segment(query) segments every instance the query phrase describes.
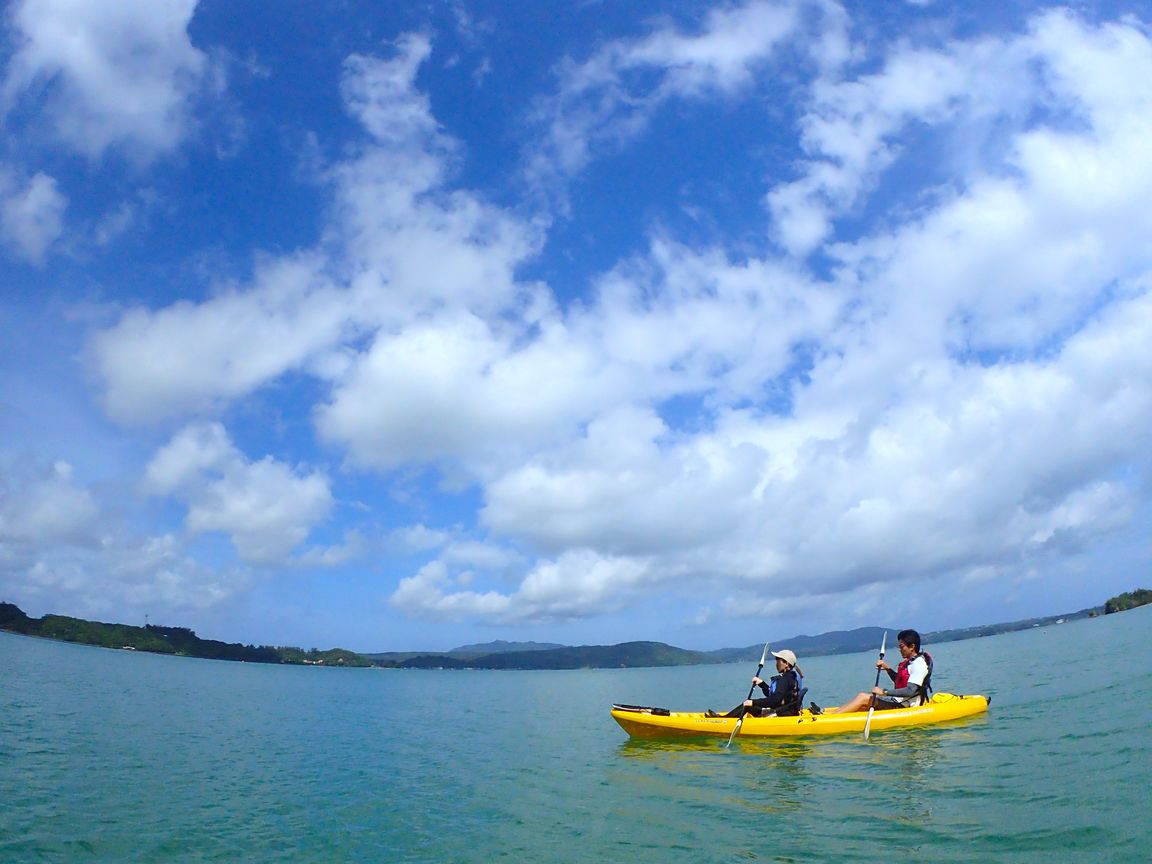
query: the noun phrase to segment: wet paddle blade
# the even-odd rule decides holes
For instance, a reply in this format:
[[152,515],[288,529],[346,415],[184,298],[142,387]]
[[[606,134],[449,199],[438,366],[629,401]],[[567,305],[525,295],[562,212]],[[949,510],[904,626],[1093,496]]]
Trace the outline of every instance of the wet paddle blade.
[[725,746],[727,748],[729,748],[734,738],[740,729],[745,715],[741,715],[738,719],[736,724]]
[[[875,707],[875,696],[873,693],[870,703],[868,715],[864,729],[863,736],[865,741],[869,740],[870,730],[870,726]],[[885,655],[887,630],[883,632],[882,643],[879,654],[879,659],[882,661]],[[878,686],[881,671],[878,667],[874,687]]]

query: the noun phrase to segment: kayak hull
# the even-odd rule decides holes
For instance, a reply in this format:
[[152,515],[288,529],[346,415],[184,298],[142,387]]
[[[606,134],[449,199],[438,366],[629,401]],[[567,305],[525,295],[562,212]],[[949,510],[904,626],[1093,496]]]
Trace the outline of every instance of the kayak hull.
[[[707,717],[702,712],[672,712],[657,708],[614,705],[611,712],[613,718],[631,736],[637,738],[662,738],[692,736],[730,736],[737,722],[735,718]],[[798,717],[746,717],[739,731],[739,737],[783,737],[816,736],[863,733],[869,712],[815,715],[805,709]],[[982,695],[958,695],[936,692],[928,703],[918,707],[873,712],[870,733],[891,729],[923,726],[964,719],[986,713],[990,699]]]

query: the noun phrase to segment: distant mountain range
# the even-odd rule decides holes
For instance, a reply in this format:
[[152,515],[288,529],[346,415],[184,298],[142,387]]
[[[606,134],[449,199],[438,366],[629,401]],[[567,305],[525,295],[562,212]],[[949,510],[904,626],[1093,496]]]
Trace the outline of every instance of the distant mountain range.
[[[562,669],[644,667],[753,662],[759,659],[763,644],[709,651],[692,651],[658,642],[636,641],[607,646],[569,646],[553,643],[495,641],[461,646],[447,652],[394,652],[359,654],[339,648],[321,651],[289,647],[257,646],[200,639],[188,628],[110,624],[56,615],[31,618],[13,604],[0,602],[0,630],[98,646],[217,659],[326,666],[372,666],[386,668],[509,669]],[[1089,608],[1072,613],[974,627],[922,633],[926,645],[992,635],[1091,617],[1152,599],[1152,593],[1143,589],[1109,601],[1110,606]],[[878,650],[885,627],[865,627],[857,629],[771,640],[774,646],[790,648],[801,657]],[[892,640],[897,628],[886,628]]]
[[523,642],[517,642],[501,640],[496,640],[491,642],[466,645],[451,649],[448,653],[457,656],[478,655],[526,651],[548,650],[569,647],[559,643],[543,643],[531,641]]

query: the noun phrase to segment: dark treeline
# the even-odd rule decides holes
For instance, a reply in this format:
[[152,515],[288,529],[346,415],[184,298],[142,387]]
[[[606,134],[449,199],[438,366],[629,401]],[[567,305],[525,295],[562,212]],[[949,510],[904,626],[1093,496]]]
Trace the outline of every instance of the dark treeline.
[[1104,610],[1107,615],[1152,603],[1152,590],[1146,589],[1136,589],[1136,590],[1124,593],[1110,599],[1105,603]]
[[[280,646],[255,646],[201,639],[189,628],[151,625],[137,626],[103,623],[57,615],[30,618],[14,604],[0,602],[0,630],[105,647],[223,660],[306,665],[426,669],[490,669],[529,670],[643,667],[713,664],[754,660],[760,655],[762,645],[706,651],[692,651],[657,642],[641,641],[605,646],[562,646],[553,644],[496,642],[467,646],[448,652],[395,652],[364,655],[338,648],[322,651]],[[1152,590],[1139,589],[1113,597],[1105,605],[1062,615],[925,633],[926,643],[938,643],[993,635],[1125,610],[1152,602]],[[881,638],[882,627],[868,627],[774,641],[774,645],[790,647],[804,657],[874,650]]]
[[14,604],[0,602],[0,629],[21,634],[96,646],[211,659],[280,664],[355,666],[371,666],[371,661],[352,652],[338,649],[326,651],[308,650],[292,647],[257,646],[201,639],[189,628],[152,625],[138,626],[98,622],[58,615],[45,615],[39,619],[30,617]]

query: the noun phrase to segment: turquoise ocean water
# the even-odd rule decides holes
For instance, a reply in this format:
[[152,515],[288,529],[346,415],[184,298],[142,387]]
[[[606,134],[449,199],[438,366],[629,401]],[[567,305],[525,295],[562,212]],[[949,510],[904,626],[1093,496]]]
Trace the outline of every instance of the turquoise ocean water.
[[[674,744],[630,741],[607,714],[613,700],[690,709],[730,707],[746,694],[754,664],[659,669],[538,672],[344,670],[215,662],[82,647],[0,633],[0,862],[536,862],[889,861],[911,858],[933,862],[1152,862],[1152,607],[990,638],[934,645],[937,690],[990,693],[994,701],[987,717],[948,726],[852,737],[775,743],[744,740],[725,751],[720,740]],[[801,659],[813,699],[829,705],[871,685],[874,653]]]

